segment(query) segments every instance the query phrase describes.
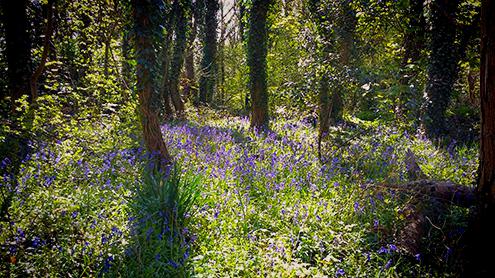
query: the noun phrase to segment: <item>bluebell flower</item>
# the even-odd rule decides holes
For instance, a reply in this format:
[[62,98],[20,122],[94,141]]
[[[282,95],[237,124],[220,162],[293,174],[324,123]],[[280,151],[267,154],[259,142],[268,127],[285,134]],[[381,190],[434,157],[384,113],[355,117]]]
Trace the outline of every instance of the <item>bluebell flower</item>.
[[414,255],[415,258],[418,262],[421,261],[421,254],[420,253],[416,253],[418,254]]
[[389,259],[386,264],[385,267],[385,269],[389,269],[391,266],[393,262],[392,259]]
[[104,233],[101,237],[101,242],[102,244],[106,244],[108,242],[108,238]]
[[388,254],[389,252],[389,251],[386,247],[382,246],[377,252],[379,254],[384,254],[382,253]]
[[150,237],[153,232],[154,231],[152,227],[151,227],[147,230],[146,235],[146,240],[149,241],[150,239]]
[[393,244],[389,244],[388,246],[390,251],[393,252],[397,251],[397,247]]
[[33,236],[32,243],[32,247],[36,248],[40,246],[41,244],[40,238],[36,236],[34,238]]
[[336,272],[336,277],[342,276],[345,275],[345,271],[342,269],[338,269]]
[[168,263],[169,263],[169,266],[170,264],[173,268],[177,269],[179,267],[178,264],[171,259],[170,259]]

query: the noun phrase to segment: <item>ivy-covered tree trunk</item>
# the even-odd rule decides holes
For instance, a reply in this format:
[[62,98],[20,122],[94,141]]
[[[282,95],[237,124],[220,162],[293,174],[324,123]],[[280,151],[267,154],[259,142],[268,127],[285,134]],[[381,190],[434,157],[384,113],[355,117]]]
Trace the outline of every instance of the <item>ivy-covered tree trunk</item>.
[[13,108],[15,102],[23,95],[29,95],[30,91],[31,63],[31,39],[28,31],[29,25],[27,14],[27,0],[20,0],[12,1],[2,0],[3,18],[3,22],[5,30],[6,51],[8,70],[8,85],[9,93]]
[[425,94],[423,123],[428,136],[432,138],[443,137],[446,133],[446,122],[445,113],[448,107],[457,73],[457,68],[456,49],[454,44],[456,32],[456,13],[458,4],[458,0],[434,0],[431,4],[431,12],[430,55],[429,60],[427,85]]
[[354,9],[350,6],[350,1],[346,0],[341,0],[339,5],[339,12],[340,14],[337,21],[338,25],[336,29],[338,43],[339,53],[339,60],[343,66],[349,66],[351,62],[352,55],[354,50],[354,35],[357,22]]
[[263,130],[268,129],[269,121],[267,84],[266,61],[268,46],[267,14],[272,1],[270,0],[253,0],[250,12],[248,37],[247,46],[247,62],[249,70],[249,83],[251,98],[251,128],[255,128],[259,130]]
[[153,71],[156,67],[156,56],[153,42],[153,38],[158,26],[154,24],[156,20],[153,18],[159,9],[160,1],[138,0],[132,0],[133,10],[133,15],[136,32],[135,36],[136,40],[137,80],[137,89],[139,100],[144,141],[147,149],[159,162],[161,166],[170,164],[172,159],[163,140],[159,124],[156,108],[152,106],[152,97],[154,93],[155,83],[154,85]]
[[346,87],[344,83],[349,79],[349,67],[351,67],[354,50],[354,35],[357,22],[354,9],[351,6],[349,0],[340,0],[338,8],[338,15],[335,28],[337,49],[339,57],[338,62],[333,60],[333,65],[336,70],[334,73],[341,77],[333,78],[332,87],[333,91],[330,101],[331,107],[329,117],[329,124],[334,124],[342,121],[343,115],[343,95],[346,91]]
[[171,99],[178,117],[184,117],[184,104],[181,97],[179,89],[180,75],[184,59],[184,55],[186,47],[187,41],[186,33],[190,14],[188,8],[190,4],[185,1],[175,0],[173,10],[175,14],[175,40],[171,63],[170,64],[170,78],[169,76],[170,93]]
[[[188,32],[187,43],[184,65],[185,69],[185,79],[186,79],[183,92],[186,99],[190,98],[192,93],[195,97],[197,91],[195,83],[196,81],[194,63],[194,42],[196,38],[197,27],[198,19],[197,9],[191,3],[192,17],[189,23],[189,28],[190,32]],[[197,100],[193,100],[194,105],[197,105]]]
[[166,118],[172,118],[173,116],[172,101],[170,91],[170,76],[171,54],[170,47],[172,40],[172,27],[171,20],[172,14],[170,14],[169,18],[165,19],[165,24],[166,34],[164,38],[162,52],[161,50],[162,74],[162,82],[160,88],[160,94],[163,111]]
[[237,0],[236,3],[237,7],[238,5],[239,13],[238,19],[239,31],[239,37],[241,42],[244,42],[245,40],[246,35],[245,32],[245,23],[244,19],[246,15],[246,6],[244,2],[244,0]]
[[217,64],[216,60],[217,52],[217,29],[218,25],[217,14],[219,7],[218,0],[204,0],[203,13],[204,20],[202,28],[203,50],[203,55],[201,63],[201,75],[199,83],[199,101],[202,103],[211,103],[215,89],[217,70]]
[[399,119],[410,121],[416,121],[419,115],[419,109],[417,104],[420,103],[421,96],[417,86],[409,86],[414,84],[413,79],[418,73],[417,67],[409,67],[409,65],[413,65],[418,63],[421,56],[421,52],[424,47],[424,34],[426,27],[426,23],[424,15],[423,0],[410,0],[407,10],[407,26],[404,31],[404,39],[403,43],[404,47],[404,54],[401,63],[401,77],[400,82],[403,87],[403,89],[398,97],[396,111]]

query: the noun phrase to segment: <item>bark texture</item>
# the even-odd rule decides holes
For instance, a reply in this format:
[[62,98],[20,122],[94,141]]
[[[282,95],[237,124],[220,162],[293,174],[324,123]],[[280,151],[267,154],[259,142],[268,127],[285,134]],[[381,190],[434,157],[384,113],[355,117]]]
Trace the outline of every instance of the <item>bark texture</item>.
[[163,47],[161,54],[162,71],[162,83],[160,87],[160,95],[162,104],[163,112],[166,118],[173,118],[173,111],[171,101],[172,101],[170,91],[170,74],[171,54],[170,47],[172,40],[172,28],[171,19],[170,17],[165,20],[166,35],[164,36]]
[[263,130],[268,129],[269,121],[266,64],[266,59],[268,47],[267,42],[268,38],[267,21],[267,14],[272,1],[270,0],[254,0],[250,12],[248,38],[247,45],[248,53],[247,62],[249,69],[249,80],[251,99],[251,128],[255,128],[259,130]]
[[404,33],[404,39],[403,43],[404,47],[404,54],[401,63],[401,75],[400,84],[404,86],[398,98],[398,105],[396,111],[399,119],[407,121],[416,121],[419,116],[418,104],[421,100],[421,95],[414,81],[414,77],[416,77],[418,73],[418,67],[408,67],[411,65],[417,64],[421,57],[421,52],[424,47],[425,42],[425,38],[424,34],[426,29],[426,22],[424,14],[423,0],[410,0],[408,10],[408,23]]
[[480,87],[481,109],[481,126],[480,175],[478,191],[481,203],[480,210],[482,214],[494,212],[495,202],[495,1],[485,0],[482,5],[482,30],[481,53],[481,82]]
[[140,108],[144,142],[150,154],[160,162],[155,165],[160,167],[170,164],[172,159],[163,140],[160,128],[157,114],[151,103],[154,85],[153,82],[152,71],[155,67],[156,61],[156,57],[153,44],[153,33],[155,26],[152,25],[153,20],[149,17],[153,15],[153,11],[157,9],[153,1],[139,0],[132,1],[136,33],[137,79],[137,86]]
[[199,83],[199,101],[204,104],[211,103],[215,89],[217,70],[217,64],[216,60],[217,52],[217,29],[218,25],[217,14],[219,7],[218,0],[204,0],[204,24],[202,32],[203,46],[203,55],[201,63],[201,75]]
[[[189,21],[189,27],[190,31],[187,38],[187,45],[184,64],[185,70],[185,79],[184,88],[183,92],[186,99],[188,99],[193,95],[197,94],[195,71],[194,64],[194,43],[196,38],[197,28],[198,15],[196,11],[195,6],[191,6],[193,18]],[[197,100],[192,102],[197,106]]]
[[188,14],[186,9],[187,1],[175,0],[173,10],[175,14],[175,39],[171,62],[170,65],[169,77],[170,93],[171,99],[178,117],[184,117],[184,104],[181,97],[179,89],[180,75],[184,60],[184,55],[186,47],[187,41],[186,33],[187,29]]
[[493,264],[493,256],[488,255],[495,247],[495,240],[494,238],[495,230],[493,221],[495,216],[495,15],[495,1],[491,0],[483,0],[481,11],[481,46],[480,79],[481,119],[481,136],[479,177],[477,191],[478,201],[477,214],[472,224],[468,238],[468,247],[466,251],[464,275],[467,277],[493,277],[495,274],[495,267]]
[[423,122],[427,135],[431,138],[436,138],[444,136],[446,132],[446,124],[445,113],[448,107],[457,73],[457,68],[456,49],[454,44],[456,32],[456,24],[455,20],[459,0],[434,0],[431,4],[431,28],[430,49],[431,53],[429,58],[430,62],[428,69],[428,78],[424,103],[425,108]]

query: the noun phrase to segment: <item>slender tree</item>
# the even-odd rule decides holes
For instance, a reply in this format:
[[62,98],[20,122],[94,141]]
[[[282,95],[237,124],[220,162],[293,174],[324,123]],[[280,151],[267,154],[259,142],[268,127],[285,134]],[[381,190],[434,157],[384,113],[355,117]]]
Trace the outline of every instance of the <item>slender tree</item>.
[[338,13],[336,30],[338,45],[339,59],[343,66],[349,66],[351,62],[352,55],[354,47],[354,35],[357,21],[354,9],[353,9],[349,0],[342,0],[339,2]]
[[[183,92],[186,99],[188,99],[192,94],[196,95],[195,91],[197,91],[195,83],[196,81],[194,63],[194,43],[196,38],[198,21],[199,17],[196,6],[198,2],[191,3],[190,1],[191,7],[191,19],[189,22],[189,30],[187,40],[187,45],[184,64],[185,70],[185,79],[186,79]],[[196,105],[197,101],[192,102]]]
[[331,112],[329,115],[330,124],[334,124],[342,121],[343,115],[343,96],[346,92],[345,82],[350,78],[349,73],[349,69],[353,62],[354,44],[355,31],[357,22],[356,13],[354,9],[353,9],[349,0],[340,0],[337,9],[338,15],[336,22],[335,30],[337,42],[338,62],[334,61],[333,65],[336,70],[336,74],[342,78],[334,78],[333,91],[331,99]]
[[249,18],[249,25],[247,47],[247,62],[249,70],[249,84],[252,103],[251,106],[251,128],[262,130],[268,129],[269,121],[267,84],[266,63],[266,59],[268,48],[268,37],[267,16],[272,0],[253,0]]
[[3,12],[3,20],[5,31],[6,51],[8,70],[8,87],[12,105],[23,95],[29,95],[30,91],[30,79],[32,71],[31,66],[31,40],[28,30],[29,24],[27,16],[27,0],[19,0],[13,1],[1,0]]
[[[325,134],[328,134],[329,126],[342,120],[343,106],[342,93],[345,89],[341,80],[346,74],[347,70],[352,63],[354,44],[354,34],[357,21],[356,20],[355,12],[348,1],[344,0],[333,2],[320,0],[310,2],[309,7],[318,38],[317,49],[317,58],[319,66],[318,76],[319,80],[319,85],[318,89],[319,93],[319,146]],[[329,77],[333,75],[333,79]]]
[[215,89],[217,70],[217,64],[216,60],[217,52],[217,32],[218,22],[217,15],[219,8],[218,0],[203,0],[202,10],[203,12],[202,28],[203,54],[201,64],[201,75],[199,83],[199,101],[202,103],[210,103],[212,99]]
[[226,27],[225,17],[224,2],[220,2],[220,42],[218,47],[219,73],[218,83],[219,91],[219,97],[220,103],[224,104],[225,92],[225,49],[226,31],[227,25]]
[[160,94],[163,113],[164,111],[165,118],[172,118],[173,116],[172,101],[170,91],[170,75],[171,53],[171,49],[173,33],[173,22],[174,14],[171,9],[165,13],[164,26],[165,35],[162,42],[162,48],[160,54],[161,58],[162,76],[162,82],[160,88]]
[[423,123],[428,136],[435,138],[445,135],[446,131],[446,124],[445,113],[448,107],[454,84],[457,73],[457,65],[455,41],[456,29],[456,24],[455,19],[459,0],[435,0],[431,2],[431,16],[430,49],[431,53],[429,59],[428,74],[428,78],[425,96]]
[[187,44],[187,35],[188,21],[190,21],[190,11],[189,9],[190,5],[189,1],[175,0],[173,4],[174,19],[175,38],[173,51],[170,65],[169,76],[170,96],[178,117],[184,117],[184,105],[179,90],[180,73],[184,62],[184,55]]
[[424,9],[423,0],[410,0],[408,8],[406,10],[407,15],[406,16],[407,24],[404,30],[404,37],[403,42],[404,52],[401,63],[401,77],[400,82],[404,87],[398,99],[398,105],[396,109],[399,118],[415,121],[418,117],[419,109],[415,109],[413,105],[407,105],[413,103],[420,103],[420,95],[417,86],[409,86],[414,84],[413,79],[418,73],[418,67],[411,67],[408,65],[414,65],[418,63],[421,57],[421,52],[424,47],[425,39],[426,21],[424,15]]
[[43,49],[40,62],[34,71],[30,79],[30,84],[31,96],[34,101],[38,94],[38,80],[44,71],[45,67],[51,47],[51,38],[53,31],[53,12],[54,8],[55,0],[49,0],[46,6],[47,10],[47,20],[45,28],[44,33]]
[[154,46],[154,36],[157,32],[158,23],[156,22],[159,17],[156,13],[158,11],[162,1],[158,0],[132,0],[133,13],[135,28],[135,37],[136,41],[135,45],[136,51],[137,69],[137,89],[139,100],[144,142],[148,151],[160,161],[159,165],[170,164],[172,159],[163,140],[159,124],[157,113],[157,108],[152,106],[152,100],[155,86],[153,77],[156,66],[156,56]]

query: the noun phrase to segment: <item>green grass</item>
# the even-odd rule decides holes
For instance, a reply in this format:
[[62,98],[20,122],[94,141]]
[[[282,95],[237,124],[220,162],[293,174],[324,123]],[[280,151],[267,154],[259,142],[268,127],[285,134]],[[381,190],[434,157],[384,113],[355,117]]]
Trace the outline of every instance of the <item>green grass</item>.
[[124,116],[126,111],[101,119],[100,123],[84,122],[68,122],[64,133],[53,140],[35,146],[36,152],[25,163],[19,176],[20,188],[12,188],[7,177],[2,185],[2,193],[15,192],[7,221],[0,222],[0,244],[3,263],[0,272],[16,276],[100,276],[129,276],[162,277],[166,276],[221,277],[329,277],[338,276],[361,277],[441,277],[455,275],[455,245],[463,234],[457,230],[466,226],[467,211],[453,208],[444,216],[432,220],[439,229],[431,227],[425,237],[420,260],[402,250],[396,239],[407,218],[406,210],[412,196],[387,189],[386,184],[407,182],[405,151],[410,148],[416,155],[422,170],[433,179],[447,179],[468,186],[474,181],[477,164],[477,146],[452,145],[441,149],[419,135],[408,134],[377,121],[369,122],[348,118],[350,123],[332,130],[324,145],[326,165],[320,162],[316,153],[316,129],[298,118],[285,119],[279,115],[269,134],[256,134],[248,129],[248,119],[205,110],[199,115],[189,114],[189,120],[162,126],[166,143],[180,166],[169,179],[145,172],[147,160],[142,151],[133,118]]

